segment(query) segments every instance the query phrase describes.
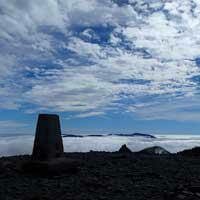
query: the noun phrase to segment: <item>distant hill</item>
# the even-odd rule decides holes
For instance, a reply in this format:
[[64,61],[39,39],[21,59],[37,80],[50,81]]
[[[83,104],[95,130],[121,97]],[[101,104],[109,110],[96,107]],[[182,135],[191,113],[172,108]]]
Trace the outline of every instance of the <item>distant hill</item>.
[[107,135],[103,134],[94,134],[84,135],[68,134],[64,134],[61,136],[66,137],[76,137],[80,138],[87,137],[103,137],[112,136],[127,137],[142,137],[155,139],[156,137],[152,135],[148,134],[138,133],[134,133],[130,134],[105,134]]

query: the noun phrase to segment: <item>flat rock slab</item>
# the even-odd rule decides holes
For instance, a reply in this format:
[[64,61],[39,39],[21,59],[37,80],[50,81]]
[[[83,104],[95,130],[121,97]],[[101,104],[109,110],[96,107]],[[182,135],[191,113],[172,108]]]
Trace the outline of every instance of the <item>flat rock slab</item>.
[[22,164],[21,168],[23,173],[25,173],[44,176],[48,175],[49,176],[59,175],[68,174],[74,174],[78,172],[82,163],[81,161],[77,159],[61,158],[57,158],[47,161],[36,161],[34,160],[28,161]]

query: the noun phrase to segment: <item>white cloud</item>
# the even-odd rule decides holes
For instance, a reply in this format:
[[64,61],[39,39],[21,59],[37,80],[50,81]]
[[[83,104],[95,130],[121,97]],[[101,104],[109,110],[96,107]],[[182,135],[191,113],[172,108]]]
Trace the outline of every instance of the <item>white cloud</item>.
[[101,116],[105,114],[104,112],[98,111],[100,112],[96,111],[94,112],[89,112],[78,114],[73,117],[78,118],[84,118],[96,116]]
[[[47,0],[41,2],[37,0],[23,1],[8,1],[2,0],[0,4],[0,43],[1,47],[0,54],[0,93],[2,97],[0,101],[0,108],[18,109],[20,107],[28,111],[74,111],[76,116],[84,117],[105,113],[117,108],[122,112],[131,111],[142,117],[156,119],[146,111],[146,103],[142,104],[144,99],[152,107],[151,101],[156,101],[160,105],[151,109],[172,110],[163,118],[156,112],[158,117],[164,119],[173,118],[174,113],[180,112],[183,119],[187,120],[200,119],[192,110],[190,115],[186,112],[179,111],[179,104],[189,106],[185,101],[178,101],[179,96],[191,96],[197,99],[198,83],[191,78],[200,74],[199,68],[194,60],[199,57],[200,31],[199,25],[200,5],[198,1],[179,0],[173,1],[163,1],[159,0],[153,1],[129,1],[129,4],[118,5],[112,1],[82,0],[69,1]],[[124,100],[131,102],[141,101],[142,108],[138,110],[137,102],[127,106]],[[33,105],[34,109],[25,109],[27,103]],[[167,103],[162,109],[163,104],[170,99],[173,105]],[[190,106],[196,106],[192,100]]]
[[42,1],[36,0],[26,1],[22,0],[18,1],[10,1],[2,0],[0,5],[1,9],[1,20],[0,22],[3,33],[5,33],[9,36],[13,38],[13,40],[16,40],[15,36],[19,37],[23,37],[21,38],[29,40],[30,33],[31,34],[32,34],[36,33],[37,29],[40,25],[44,25],[48,26],[51,25],[59,27],[63,27],[65,23],[64,22],[64,17],[59,7],[58,1],[56,0],[45,0],[41,2]]

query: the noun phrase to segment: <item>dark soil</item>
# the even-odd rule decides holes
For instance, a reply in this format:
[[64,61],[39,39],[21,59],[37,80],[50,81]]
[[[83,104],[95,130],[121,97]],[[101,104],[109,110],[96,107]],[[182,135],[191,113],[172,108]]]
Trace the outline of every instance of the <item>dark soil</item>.
[[[55,174],[53,170],[47,171],[43,170],[41,174],[40,169],[31,168],[30,163],[30,156],[26,156],[4,157],[0,158],[0,200],[62,200],[120,200],[173,200],[177,199],[200,200],[200,157],[186,157],[179,155],[154,155],[141,155],[133,153],[124,154],[120,153],[91,152],[89,153],[65,153],[67,162],[65,170],[62,169],[59,174],[59,164]],[[29,163],[29,171],[25,166]]]

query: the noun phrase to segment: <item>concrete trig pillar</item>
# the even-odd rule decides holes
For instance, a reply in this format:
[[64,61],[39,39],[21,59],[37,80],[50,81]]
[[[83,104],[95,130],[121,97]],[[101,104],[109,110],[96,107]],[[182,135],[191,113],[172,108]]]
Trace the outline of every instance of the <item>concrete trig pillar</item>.
[[37,126],[36,131],[32,155],[32,159],[37,160],[48,160],[62,156],[63,152],[64,152],[63,147],[63,143],[62,139],[61,132],[59,117],[58,115],[48,114],[40,114],[38,118]]

